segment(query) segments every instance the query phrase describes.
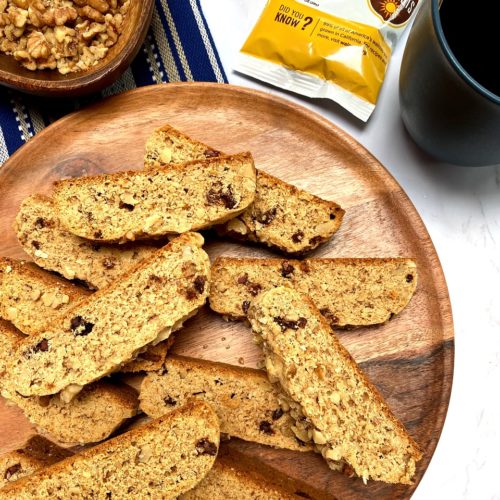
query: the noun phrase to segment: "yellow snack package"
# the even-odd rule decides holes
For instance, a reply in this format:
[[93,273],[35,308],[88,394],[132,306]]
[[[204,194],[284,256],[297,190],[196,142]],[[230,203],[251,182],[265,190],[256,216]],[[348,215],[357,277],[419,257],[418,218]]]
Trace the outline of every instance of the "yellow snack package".
[[419,0],[268,0],[261,15],[242,48],[235,70],[279,87],[311,97],[327,98],[337,102],[363,121],[368,120],[376,104],[393,48],[417,9]]

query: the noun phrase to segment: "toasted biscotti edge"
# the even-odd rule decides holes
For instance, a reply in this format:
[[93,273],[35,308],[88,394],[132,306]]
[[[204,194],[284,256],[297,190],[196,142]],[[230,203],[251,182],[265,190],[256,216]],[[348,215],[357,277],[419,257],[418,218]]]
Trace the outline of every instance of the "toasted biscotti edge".
[[[338,460],[347,460],[342,454],[334,457],[329,454],[328,442],[324,434],[314,421],[320,418],[316,407],[307,409],[304,403],[293,399],[288,386],[294,385],[292,381],[297,375],[297,357],[293,362],[282,353],[277,354],[272,350],[270,337],[274,337],[274,342],[289,338],[288,345],[292,345],[295,341],[302,357],[312,363],[311,358],[317,357],[314,372],[311,376],[323,381],[328,374],[320,358],[320,354],[315,346],[308,349],[308,341],[301,343],[293,337],[294,333],[308,327],[311,318],[318,322],[319,327],[315,332],[315,339],[319,339],[319,330],[325,333],[324,338],[339,358],[343,358],[344,363],[349,366],[358,384],[359,380],[369,394],[368,400],[372,399],[379,408],[374,419],[389,422],[393,426],[401,443],[394,444],[390,439],[391,446],[398,449],[406,461],[403,473],[399,467],[399,477],[394,471],[399,464],[393,463],[389,466],[385,457],[391,450],[381,453],[377,451],[377,460],[385,460],[390,469],[389,473],[379,473],[377,478],[368,470],[356,470],[355,464],[348,462],[365,482],[370,478],[390,483],[411,484],[417,462],[422,458],[422,451],[401,422],[396,418],[379,391],[359,367],[353,358],[332,332],[329,324],[309,298],[288,287],[277,287],[266,292],[252,302],[249,312],[249,318],[252,328],[263,348],[266,361],[266,368],[270,379],[281,387],[288,397],[289,406],[297,412],[295,416],[297,431],[306,433],[327,461],[328,465],[336,470],[341,470]],[[337,423],[344,415],[337,407],[341,408],[346,395],[338,393],[333,386],[328,386],[333,392],[323,396],[321,415],[331,412]],[[272,303],[284,304],[284,316],[276,316],[276,308]],[[312,398],[310,389],[306,396],[299,391],[298,399]],[[356,440],[356,447],[365,439],[372,440],[371,434]],[[319,340],[319,345],[318,349],[325,349],[325,345]],[[273,318],[273,323],[267,323],[269,313]],[[309,387],[313,388],[313,380],[309,380]],[[333,401],[331,409],[325,404]],[[356,460],[363,454],[358,450]],[[337,370],[341,365],[337,363],[335,373],[339,373]],[[318,398],[323,395],[320,393],[312,396]],[[288,316],[293,316],[295,320],[289,320]],[[301,416],[309,416],[305,421]],[[288,331],[290,336],[283,336]],[[333,400],[336,393],[338,400]],[[308,311],[305,315],[304,308]],[[316,402],[319,406],[319,398]]]
[[12,355],[18,343],[27,337],[23,334],[8,321],[0,318],[0,392],[2,389],[2,383],[7,374],[7,370],[8,360]]
[[[150,168],[163,165],[193,160],[203,159],[221,156],[222,153],[199,141],[193,139],[184,133],[170,125],[167,124],[154,130],[152,134],[148,137],[145,148],[144,164],[145,168]],[[167,147],[166,145],[166,138],[172,143]],[[183,151],[183,148],[189,148],[189,152]]]
[[[199,473],[195,479],[188,481],[172,493],[172,498],[192,488],[205,477],[212,466],[217,454],[219,445],[219,429],[217,417],[209,406],[201,402],[192,402],[177,411],[155,420],[70,457],[7,486],[0,490],[0,495],[4,498],[17,498],[27,492],[30,488],[45,489],[45,483],[58,475],[71,472],[78,482],[75,486],[78,494],[83,495],[92,490],[95,494],[95,487],[100,488],[103,498],[110,485],[98,483],[97,474],[101,473],[104,466],[113,468],[113,460],[115,453],[126,452],[130,455],[134,452],[136,458],[131,462],[114,464],[115,468],[125,469],[126,474],[122,474],[125,484],[121,483],[117,487],[124,489],[138,473],[142,478],[148,471],[136,464],[141,463],[146,466],[150,464],[153,457],[153,451],[148,444],[154,438],[168,437],[170,428],[175,424],[177,420],[191,419],[202,427],[204,437],[197,442],[194,450],[201,465]],[[88,468],[94,465],[99,466],[94,475],[88,473]],[[154,488],[152,479],[147,487]],[[162,489],[162,495],[168,493]],[[157,472],[159,478],[161,471]],[[168,474],[167,470],[162,473]],[[148,477],[152,478],[149,472]]]
[[16,481],[22,477],[27,476],[43,468],[54,464],[65,458],[69,457],[73,455],[71,451],[61,447],[43,437],[38,435],[33,435],[22,448],[6,453],[0,456],[0,488],[11,482]]
[[224,457],[219,457],[215,462],[211,470],[207,475],[197,486],[180,497],[181,500],[204,500],[208,498],[211,500],[224,500],[233,496],[231,495],[238,495],[238,499],[243,500],[250,500],[256,498],[256,495],[262,495],[257,498],[266,498],[266,500],[291,500],[298,497],[291,494],[287,491],[269,482],[263,477],[259,475],[241,467],[236,463]]
[[[270,463],[261,457],[256,456],[253,452],[255,445],[248,443],[243,443],[236,440],[221,442],[218,457],[212,470],[217,476],[221,472],[228,472],[233,476],[241,487],[242,498],[248,498],[242,495],[250,489],[250,493],[261,493],[265,496],[258,496],[259,500],[266,498],[266,493],[278,495],[277,499],[300,498],[307,498],[317,500],[333,500],[331,495],[302,480],[292,477],[275,466],[278,462]],[[202,496],[204,492],[204,486],[209,479],[209,476],[196,487],[184,495],[182,499],[208,498]],[[229,490],[224,489],[220,492],[230,493],[222,498],[231,498],[235,491],[241,491],[237,489]],[[215,495],[214,500],[219,499]],[[251,495],[248,500],[253,499]]]
[[[209,172],[212,165],[216,166],[222,162],[231,166],[232,170],[227,165],[225,171],[230,172],[234,179],[238,179],[240,184],[238,191],[239,201],[235,200],[234,193],[237,191],[233,183],[231,194],[213,191],[215,178],[210,179],[211,184],[205,196],[210,206],[219,206],[217,217],[213,214],[205,220],[191,221],[190,227],[181,229],[179,224],[176,229],[164,227],[167,223],[157,214],[152,213],[142,221],[146,214],[142,214],[137,222],[140,226],[125,229],[122,223],[113,229],[111,225],[101,226],[96,232],[82,213],[82,203],[77,196],[84,188],[106,184],[117,186],[120,190],[124,180],[157,175],[167,177],[167,169],[159,167],[141,171],[128,171],[62,180],[54,182],[53,199],[61,224],[71,233],[88,240],[106,243],[123,243],[140,239],[152,239],[172,234],[177,234],[205,229],[233,218],[245,210],[253,201],[255,196],[256,172],[251,153],[245,152],[237,154],[210,158],[202,160],[195,160],[169,165],[168,173],[186,174],[186,179],[195,168],[204,173]],[[112,205],[109,211],[116,217],[116,206]],[[130,196],[134,194],[125,190],[122,195]],[[75,203],[80,203],[80,209],[73,210]],[[89,208],[89,202],[84,205]]]
[[[296,439],[291,428],[292,422],[289,416],[283,417],[279,401],[280,393],[269,382],[264,371],[212,361],[169,354],[162,369],[157,372],[149,372],[143,380],[139,396],[141,410],[151,417],[155,418],[181,405],[192,396],[209,403],[218,415],[222,432],[233,437],[273,447],[304,452],[311,451],[312,447]],[[253,404],[258,401],[260,406],[252,409]],[[236,419],[244,419],[237,426]],[[189,378],[196,374],[196,381]],[[203,395],[192,391],[202,391]],[[248,399],[249,393],[253,396]]]

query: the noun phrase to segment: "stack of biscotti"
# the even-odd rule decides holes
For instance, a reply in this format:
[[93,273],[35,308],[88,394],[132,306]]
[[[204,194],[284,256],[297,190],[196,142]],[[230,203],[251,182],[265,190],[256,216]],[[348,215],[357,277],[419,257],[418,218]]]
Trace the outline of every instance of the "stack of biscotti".
[[198,402],[189,404],[165,416],[56,463],[6,486],[0,490],[0,498],[158,498],[173,499],[196,486],[206,475],[213,465],[218,451],[219,441],[219,428],[216,416],[208,405]]
[[60,443],[69,444],[82,444],[98,442],[105,439],[115,431],[122,423],[136,414],[138,410],[138,400],[136,391],[127,385],[119,383],[113,383],[103,380],[96,382],[85,387],[70,403],[66,403],[61,399],[60,395],[24,397],[10,388],[5,382],[8,377],[7,364],[15,352],[19,344],[25,337],[7,321],[0,320],[0,392],[2,396],[16,404],[30,421],[42,432],[49,435]]
[[418,461],[422,455],[417,445],[391,411],[377,390],[369,381],[333,333],[328,323],[309,298],[288,287],[277,287],[265,292],[252,303],[248,316],[253,330],[262,344],[269,378],[278,385],[285,395],[287,407],[295,423],[294,429],[298,437],[307,442],[311,441],[333,469],[340,463],[347,462],[364,481],[371,479],[394,483],[410,484]]
[[[332,468],[350,467],[360,478],[410,484],[420,450],[336,338],[330,326],[359,327],[383,323],[404,309],[414,293],[417,281],[416,264],[412,259],[238,259],[220,256],[211,267],[202,236],[191,231],[215,228],[217,233],[274,247],[290,256],[304,254],[332,238],[342,223],[344,212],[335,202],[324,200],[255,168],[251,153],[227,155],[168,126],[156,130],[147,141],[145,169],[56,181],[51,197],[36,195],[24,200],[14,226],[21,244],[37,265],[0,257],[0,316],[13,323],[0,321],[0,388],[3,395],[18,405],[43,433],[64,444],[95,443],[105,439],[140,409],[157,421],[138,426],[87,451],[54,464],[32,463],[31,475],[0,489],[1,498],[69,497],[92,498],[293,498],[310,494],[305,490],[285,487],[255,465],[229,453],[216,460],[220,435],[293,451],[317,451]],[[167,354],[175,332],[209,300],[212,310],[232,319],[248,318],[264,350],[266,371]],[[115,381],[121,371],[146,371],[139,394]],[[10,468],[9,480],[29,474]],[[89,289],[65,280],[83,281]]]
[[41,436],[35,435],[29,439],[27,443],[21,448],[0,456],[0,489],[10,482],[14,482],[23,477],[28,476],[39,470],[52,465],[74,454],[70,451],[61,447]]
[[241,319],[246,317],[251,301],[267,290],[279,286],[289,286],[310,297],[320,311],[333,327],[347,327],[364,326],[382,323],[390,319],[401,311],[408,303],[415,291],[417,280],[416,264],[414,260],[405,258],[341,259],[306,259],[301,261],[277,259],[232,258],[221,257],[216,259],[212,267],[212,277],[210,297],[210,305],[213,310],[232,319]]
[[50,329],[39,332],[20,342],[7,368],[9,389],[25,396],[41,396],[60,393],[63,401],[70,401],[84,386],[112,372],[133,359],[148,346],[165,340],[175,331],[205,303],[208,293],[210,266],[208,256],[202,249],[203,239],[198,233],[185,233],[144,260],[128,274],[108,287],[95,293],[77,304],[54,322]]
[[[219,234],[226,234],[238,239],[259,242],[289,254],[301,254],[312,250],[330,239],[340,226],[345,211],[336,203],[322,199],[283,181],[259,169],[257,175],[255,200],[243,213],[224,224],[216,227]],[[200,160],[213,157],[223,157],[225,154],[190,137],[169,125],[166,125],[154,131],[146,143],[145,165],[146,169],[154,169],[161,165],[169,168],[173,165],[191,160]]]
[[[46,271],[31,263],[8,258],[0,257],[0,316],[8,320],[24,334],[29,335],[49,328],[57,318],[70,309],[78,302],[89,296],[91,292],[66,280]],[[165,341],[149,347],[138,355],[136,359],[119,368],[121,372],[135,372],[157,370],[161,367],[168,351],[173,341],[173,336]]]
[[162,370],[148,373],[142,383],[140,393],[140,408],[150,417],[158,417],[183,405],[191,398],[198,398],[209,403],[218,415],[222,432],[230,436],[280,448],[303,451],[311,451],[310,447],[296,437],[292,430],[293,420],[281,409],[279,399],[280,393],[268,381],[264,371],[179,356],[169,356]]

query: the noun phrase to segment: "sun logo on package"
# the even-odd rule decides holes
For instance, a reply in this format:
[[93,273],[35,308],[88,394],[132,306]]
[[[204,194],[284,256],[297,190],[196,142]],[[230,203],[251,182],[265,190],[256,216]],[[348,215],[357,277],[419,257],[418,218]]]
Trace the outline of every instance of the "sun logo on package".
[[419,0],[367,0],[374,13],[386,23],[388,23],[394,26],[402,26],[408,21],[413,13],[416,9]]

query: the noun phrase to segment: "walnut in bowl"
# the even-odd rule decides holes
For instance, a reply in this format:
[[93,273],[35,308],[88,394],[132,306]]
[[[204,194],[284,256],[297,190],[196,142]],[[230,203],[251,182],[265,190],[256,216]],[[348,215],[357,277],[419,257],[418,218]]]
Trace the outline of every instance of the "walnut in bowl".
[[46,96],[75,96],[97,91],[117,79],[130,63],[142,44],[151,18],[154,0],[0,0],[0,83],[23,91]]

